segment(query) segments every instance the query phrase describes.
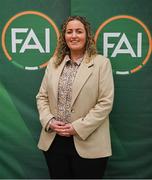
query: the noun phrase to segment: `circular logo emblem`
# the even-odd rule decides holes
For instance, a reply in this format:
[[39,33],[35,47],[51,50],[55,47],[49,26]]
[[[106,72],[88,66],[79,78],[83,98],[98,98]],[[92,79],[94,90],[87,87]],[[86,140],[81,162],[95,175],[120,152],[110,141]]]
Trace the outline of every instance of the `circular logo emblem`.
[[59,32],[57,27],[53,21],[49,17],[42,13],[33,11],[26,11],[15,15],[7,22],[3,30],[2,35],[2,47],[5,54],[8,60],[18,67],[28,70],[37,70],[37,69],[45,67],[50,57],[54,55],[59,35]]
[[102,24],[100,26],[97,30],[95,36],[95,41],[100,52],[111,60],[112,67],[115,74],[124,75],[125,75],[137,72],[139,70],[146,64],[149,59],[151,52],[151,35],[148,29],[143,22],[142,22],[138,19],[134,17],[125,15],[120,15],[122,16],[116,16],[111,18],[107,20]]

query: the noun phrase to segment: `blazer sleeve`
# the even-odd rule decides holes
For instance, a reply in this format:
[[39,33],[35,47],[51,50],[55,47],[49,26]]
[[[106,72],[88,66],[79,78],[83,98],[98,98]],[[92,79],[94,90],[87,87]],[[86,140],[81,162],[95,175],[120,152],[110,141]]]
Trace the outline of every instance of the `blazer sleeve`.
[[97,128],[106,120],[108,120],[110,111],[111,113],[113,103],[114,93],[114,87],[112,71],[110,60],[106,59],[100,68],[99,73],[99,82],[99,90],[97,104],[91,109],[90,110],[88,114],[83,118],[78,119],[73,122],[72,123],[73,127],[76,131],[79,136],[84,140]]
[[48,82],[49,70],[53,60],[51,59],[45,71],[45,72],[40,88],[38,93],[36,97],[37,102],[37,106],[39,114],[39,118],[43,128],[46,129],[47,123],[48,125],[49,120],[51,120],[54,116],[51,114],[49,105],[48,90],[47,85],[48,87]]

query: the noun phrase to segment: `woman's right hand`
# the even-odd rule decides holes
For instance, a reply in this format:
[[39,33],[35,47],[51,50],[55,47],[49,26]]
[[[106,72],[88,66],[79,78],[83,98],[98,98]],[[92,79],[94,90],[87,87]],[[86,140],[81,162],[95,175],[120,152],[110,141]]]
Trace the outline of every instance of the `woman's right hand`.
[[53,121],[52,119],[50,123],[49,121],[49,126],[51,129],[52,130],[58,134],[58,135],[63,136],[69,137],[71,135],[67,132],[66,131],[66,126],[65,125],[67,124],[61,121],[59,121],[54,118]]

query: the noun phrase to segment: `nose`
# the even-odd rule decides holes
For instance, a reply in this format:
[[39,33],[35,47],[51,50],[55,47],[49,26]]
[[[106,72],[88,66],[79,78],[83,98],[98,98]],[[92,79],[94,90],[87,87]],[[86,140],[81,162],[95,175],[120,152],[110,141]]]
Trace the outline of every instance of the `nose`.
[[75,31],[74,32],[73,30],[72,37],[76,37],[77,35]]

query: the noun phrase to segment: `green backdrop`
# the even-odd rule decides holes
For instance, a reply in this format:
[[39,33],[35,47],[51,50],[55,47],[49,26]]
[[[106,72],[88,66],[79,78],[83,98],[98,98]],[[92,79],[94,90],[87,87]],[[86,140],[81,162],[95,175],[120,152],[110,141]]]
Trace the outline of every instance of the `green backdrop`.
[[[4,51],[4,46],[1,45],[0,50],[0,178],[21,179],[30,179],[35,178],[40,179],[49,178],[46,164],[42,152],[37,149],[37,144],[41,127],[38,116],[36,105],[35,97],[38,91],[45,69],[41,68],[37,70],[26,70],[15,65],[15,62],[23,63],[22,54],[18,54],[17,59],[13,60],[14,63],[10,62]],[[127,75],[119,75],[115,73],[115,68],[117,69],[119,64],[115,65],[118,57],[122,66],[128,63],[126,57],[130,57],[130,54],[120,54],[113,59],[109,53],[108,56],[111,61],[114,72],[115,92],[114,107],[110,116],[112,145],[113,149],[113,155],[109,159],[108,166],[106,170],[105,178],[152,178],[152,89],[152,59],[150,55],[146,64],[137,72]],[[152,25],[151,21],[152,15],[151,11],[152,7],[152,2],[148,0],[68,0],[24,0],[20,1],[16,0],[4,0],[0,2],[0,31],[1,43],[4,40],[2,35],[8,21],[17,14],[26,11],[33,11],[43,13],[53,21],[58,29],[65,18],[70,15],[79,15],[87,17],[92,26],[93,33],[96,34],[97,30],[101,24],[110,18],[120,15],[131,16],[136,18],[145,24],[149,31],[152,31]],[[30,28],[32,24],[36,36],[39,28],[34,29],[35,22],[33,22],[31,16],[25,24],[20,18],[18,24],[13,26],[13,28]],[[30,50],[27,49],[23,55],[28,58],[28,62],[38,61],[39,53],[38,49]],[[132,32],[126,21],[126,24],[120,23],[118,28],[117,25],[115,31],[123,31],[123,28],[127,30],[126,34]],[[11,49],[7,49],[11,44],[10,34],[5,33],[6,48],[10,54]],[[148,41],[142,39],[142,49],[145,50],[149,46]],[[99,52],[103,54],[101,39],[96,44]],[[53,50],[49,53],[44,53],[44,59],[52,55]],[[112,32],[114,27],[108,27],[102,30]],[[16,39],[27,38],[23,35],[16,34]],[[51,44],[56,42],[55,37],[51,34]],[[40,32],[39,40],[43,45],[42,38],[43,40],[42,32]],[[142,60],[141,56],[139,61],[133,57],[131,61],[138,62]],[[34,51],[36,59],[30,56]],[[127,48],[124,42],[122,49]],[[133,40],[132,44],[136,45],[136,40]],[[28,44],[34,44],[33,39]],[[47,22],[44,28],[48,28]],[[21,47],[18,42],[17,48]],[[103,35],[101,31],[99,38]],[[129,37],[134,37],[132,33]],[[25,57],[24,64],[27,62]],[[12,28],[10,25],[8,28]]]

